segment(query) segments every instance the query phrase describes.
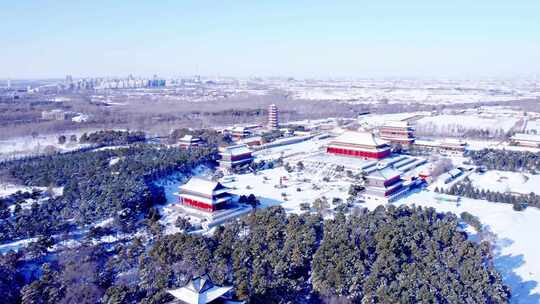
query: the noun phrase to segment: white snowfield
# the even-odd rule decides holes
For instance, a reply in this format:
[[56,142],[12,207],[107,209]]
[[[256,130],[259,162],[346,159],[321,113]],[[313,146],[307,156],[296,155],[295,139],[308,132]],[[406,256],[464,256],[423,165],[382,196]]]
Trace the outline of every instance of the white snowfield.
[[433,131],[453,131],[453,129],[474,129],[493,130],[502,129],[505,133],[515,126],[519,119],[514,117],[505,117],[501,116],[495,117],[482,117],[475,115],[449,115],[445,114],[443,115],[431,116],[422,118],[417,121],[416,127],[417,129],[430,127],[436,129]]
[[[305,165],[306,169],[302,172],[297,172],[289,173],[282,167],[261,171],[258,175],[251,174],[235,175],[235,181],[223,184],[226,186],[232,188],[231,192],[237,195],[244,195],[255,194],[261,203],[261,207],[267,207],[276,205],[280,205],[288,212],[301,213],[300,204],[304,203],[311,204],[315,199],[325,197],[331,202],[333,198],[339,198],[343,200],[347,199],[350,182],[342,180],[335,180],[327,182],[322,182],[322,178],[335,176],[335,172],[332,165],[327,165],[322,164]],[[280,179],[282,179],[282,187],[280,187]]]
[[63,134],[54,134],[40,135],[34,138],[30,136],[13,138],[10,139],[0,140],[0,160],[8,159],[26,156],[30,156],[53,152],[67,152],[91,146],[88,144],[80,144],[77,142],[70,142],[69,138],[71,134],[75,134],[78,138],[83,132],[81,130],[64,133],[67,139],[65,144],[58,144],[58,137]]
[[504,101],[533,98],[537,97],[531,87],[517,83],[513,83],[508,86],[504,84],[495,82],[451,81],[438,81],[401,79],[391,80],[378,80],[367,79],[363,80],[339,81],[323,81],[307,83],[299,83],[287,86],[283,84],[282,88],[291,92],[294,99],[313,100],[337,100],[346,103],[377,103],[382,102],[397,103],[447,104]]
[[24,192],[28,192],[32,191],[32,188],[30,187],[12,184],[5,183],[1,183],[3,184],[0,184],[0,198],[8,196],[17,192],[18,191]]
[[526,127],[526,131],[531,131],[537,133],[535,134],[540,134],[540,120],[529,120],[527,123]]
[[480,189],[501,192],[510,192],[518,194],[528,194],[532,192],[540,195],[540,175],[534,175],[527,173],[523,173],[493,170],[482,174],[478,173],[473,173],[469,176],[474,186]]

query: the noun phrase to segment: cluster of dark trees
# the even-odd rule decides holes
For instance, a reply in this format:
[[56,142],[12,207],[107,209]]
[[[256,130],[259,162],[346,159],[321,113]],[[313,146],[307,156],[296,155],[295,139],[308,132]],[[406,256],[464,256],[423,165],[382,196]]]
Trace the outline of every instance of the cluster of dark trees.
[[146,140],[146,136],[144,132],[140,131],[125,131],[107,130],[104,130],[91,133],[84,133],[80,136],[79,141],[81,143],[90,143],[100,145],[125,145],[139,142],[143,142]]
[[207,146],[216,147],[233,144],[233,140],[230,134],[219,133],[215,130],[211,129],[198,129],[194,130],[186,128],[180,128],[172,131],[167,138],[167,143],[172,144],[176,143],[185,135],[191,135],[199,137],[205,142]]
[[272,142],[282,137],[283,135],[281,131],[279,130],[272,130],[270,131],[264,132],[261,136],[264,142]]
[[514,209],[518,211],[522,210],[529,206],[540,208],[540,196],[532,192],[528,195],[509,193],[505,193],[494,191],[479,189],[473,185],[471,181],[467,177],[459,182],[452,185],[449,189],[445,190],[436,188],[435,192],[443,192],[450,195],[456,195],[476,199],[481,199],[493,202],[512,204]]
[[0,296],[5,303],[167,303],[173,300],[166,290],[183,285],[193,274],[209,273],[216,284],[233,285],[238,299],[254,303],[508,303],[511,291],[502,283],[500,274],[493,269],[489,244],[468,241],[466,233],[458,230],[458,218],[454,215],[437,213],[431,208],[381,206],[371,212],[366,209],[357,209],[349,216],[338,212],[334,219],[323,220],[319,214],[287,215],[282,207],[273,207],[255,212],[236,222],[220,227],[210,236],[180,233],[161,237],[148,246],[138,239],[108,249],[101,245],[87,245],[62,251],[56,262],[43,264],[39,273],[30,282],[21,275],[21,254],[5,255],[0,261]]
[[463,137],[468,138],[497,138],[501,139],[510,137],[510,134],[504,131],[504,130],[500,128],[498,129],[493,130],[483,129],[466,129],[463,134]]
[[25,203],[28,199],[36,200],[42,197],[42,191],[36,190],[31,191],[33,192],[25,191],[18,191],[13,194],[5,197],[0,197],[0,220],[8,219],[11,215],[11,211],[9,209],[10,206],[14,206],[15,212],[19,211],[22,207],[20,206]]
[[[64,144],[68,141],[68,137],[67,137],[64,135],[60,135],[58,138],[58,143],[60,144]],[[77,136],[74,134],[73,134],[69,136],[69,142],[72,143],[77,142]]]
[[515,151],[491,149],[483,149],[478,151],[472,150],[466,151],[465,156],[470,157],[475,165],[480,166],[484,166],[488,169],[493,170],[498,170],[520,172],[527,171],[534,174],[540,170],[540,154],[526,151]]
[[[211,161],[216,153],[213,149],[195,149],[191,151],[143,144],[116,149],[91,151],[81,151],[16,160],[1,164],[6,168],[6,172],[23,184],[28,186],[63,187],[63,195],[46,200],[38,204],[33,204],[32,208],[18,209],[11,216],[0,221],[0,241],[14,240],[38,235],[65,232],[70,224],[83,225],[108,218],[113,217],[123,230],[130,230],[136,222],[138,216],[147,212],[152,205],[164,202],[165,197],[163,188],[155,185],[154,181],[177,170],[189,170],[202,162]],[[111,164],[112,159],[120,160]]]
[[247,196],[245,195],[241,195],[238,200],[239,203],[246,204],[252,206],[252,208],[256,208],[259,204],[260,206],[260,201],[258,200],[254,194],[251,194]]
[[460,215],[461,220],[462,220],[467,224],[473,227],[479,232],[482,230],[482,225],[478,217],[475,216],[468,212],[462,212]]

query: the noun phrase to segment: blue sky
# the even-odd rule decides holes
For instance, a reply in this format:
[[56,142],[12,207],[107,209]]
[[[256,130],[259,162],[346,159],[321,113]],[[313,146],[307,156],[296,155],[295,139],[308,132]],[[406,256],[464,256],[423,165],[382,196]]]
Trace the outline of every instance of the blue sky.
[[3,31],[0,53],[0,78],[29,78],[56,77],[71,74],[75,76],[151,75],[155,73],[166,76],[201,74],[205,75],[327,77],[457,77],[462,78],[531,76],[540,71],[540,0],[485,0],[423,1],[417,0],[359,1],[180,1],[9,1],[0,1],[0,25]]

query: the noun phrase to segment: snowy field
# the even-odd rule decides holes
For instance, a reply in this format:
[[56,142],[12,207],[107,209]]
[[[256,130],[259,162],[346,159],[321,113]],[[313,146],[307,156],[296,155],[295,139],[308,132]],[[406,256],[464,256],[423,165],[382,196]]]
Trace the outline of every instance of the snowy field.
[[473,115],[447,115],[443,115],[424,117],[417,121],[416,128],[419,129],[433,129],[433,131],[442,133],[447,132],[451,132],[458,129],[477,129],[490,130],[494,131],[500,129],[506,132],[510,130],[518,123],[519,119],[511,117],[481,117]]
[[58,138],[61,134],[40,135],[34,138],[30,136],[8,139],[4,140],[0,140],[0,160],[8,159],[18,157],[54,152],[66,152],[88,147],[90,144],[80,144],[76,142],[73,143],[69,142],[69,136],[74,133],[78,137],[85,132],[79,131],[75,131],[65,134],[67,140],[65,144],[58,144]]
[[[262,207],[266,207],[276,205],[281,205],[288,212],[301,213],[300,204],[305,203],[311,204],[315,199],[325,197],[330,203],[333,198],[339,198],[343,200],[347,199],[350,183],[340,179],[334,179],[337,173],[329,166],[313,167],[306,165],[306,169],[302,172],[297,172],[289,173],[282,167],[262,171],[255,175],[253,173],[235,176],[236,180],[232,182],[224,183],[224,185],[233,189],[231,192],[238,195],[244,195],[255,194],[260,201]],[[325,177],[330,177],[330,182],[325,182],[321,181]]]
[[380,114],[376,114],[361,116],[357,119],[360,124],[366,124],[373,127],[378,127],[384,125],[388,121],[399,121],[412,120],[416,118],[419,118],[427,116],[431,116],[431,112],[407,112],[403,113]]
[[314,153],[318,153],[324,151],[324,147],[329,143],[330,139],[313,139],[294,144],[280,146],[255,152],[254,155],[257,160],[274,160],[280,158],[280,157],[285,158],[296,156],[301,157],[305,157]]
[[540,120],[529,120],[528,122],[527,120],[526,129],[525,127],[526,132],[535,132],[536,134],[540,134]]
[[484,173],[472,173],[469,177],[476,188],[500,192],[513,192],[523,194],[528,194],[532,192],[540,195],[540,175],[531,175],[533,174],[504,171],[491,170]]
[[17,191],[26,192],[30,192],[32,191],[32,187],[17,185],[9,183],[4,183],[0,184],[0,198],[8,196],[17,192]]
[[290,87],[288,89],[296,99],[309,100],[335,100],[350,104],[365,103],[377,103],[381,102],[406,104],[407,103],[418,103],[431,105],[484,102],[507,101],[531,98],[536,97],[530,92],[519,92],[512,89],[504,90],[497,92],[492,91],[487,88],[472,87],[466,88],[458,88],[459,85],[446,87],[441,83],[434,84],[436,87],[427,84],[415,83],[372,83],[369,82],[334,85],[331,84]]

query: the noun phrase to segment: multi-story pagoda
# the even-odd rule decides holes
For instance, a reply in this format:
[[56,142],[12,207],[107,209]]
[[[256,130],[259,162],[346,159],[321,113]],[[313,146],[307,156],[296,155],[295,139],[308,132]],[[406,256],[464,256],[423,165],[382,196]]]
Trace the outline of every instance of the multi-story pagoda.
[[379,134],[380,138],[397,144],[408,145],[412,144],[415,140],[413,127],[409,125],[408,121],[387,121],[379,130]]
[[186,134],[186,135],[179,139],[179,143],[180,147],[184,148],[188,149],[186,148],[198,147],[203,145],[203,142],[201,138],[191,135]]
[[277,130],[279,127],[279,112],[277,106],[274,104],[270,104],[268,107],[268,117],[267,119],[268,129],[273,130]]
[[364,194],[364,198],[366,202],[387,203],[396,200],[398,197],[407,192],[407,188],[403,187],[403,181],[401,178],[401,173],[389,167],[377,170],[366,176],[366,190]]
[[240,144],[242,145],[237,145],[220,148],[220,153],[221,159],[219,160],[220,166],[224,169],[229,170],[251,163],[253,160],[252,152],[246,144]]

